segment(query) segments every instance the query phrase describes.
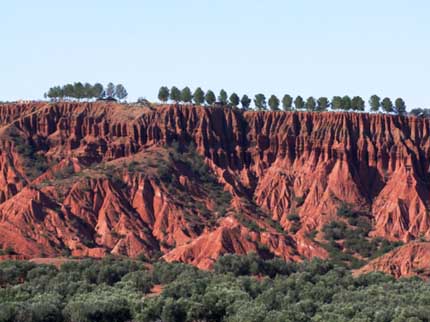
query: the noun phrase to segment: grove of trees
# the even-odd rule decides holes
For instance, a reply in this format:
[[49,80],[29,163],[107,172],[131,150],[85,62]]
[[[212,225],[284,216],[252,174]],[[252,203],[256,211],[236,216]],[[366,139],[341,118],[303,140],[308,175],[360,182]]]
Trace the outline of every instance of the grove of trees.
[[121,100],[125,99],[128,95],[126,88],[121,84],[116,85],[111,82],[107,84],[106,89],[102,84],[98,83],[93,84],[87,83],[76,82],[72,84],[68,84],[61,86],[56,86],[52,87],[46,92],[44,96],[53,100],[74,99],[80,100],[83,99],[96,99],[109,97],[114,98]]
[[[264,260],[254,253],[246,256],[226,255],[218,259],[212,271],[202,271],[186,264],[158,262],[152,263],[150,269],[143,261],[117,258],[108,258],[101,260],[82,260],[65,263],[59,268],[48,265],[37,265],[28,261],[5,261],[0,263],[0,322],[149,322],[153,321],[178,322],[204,321],[211,322],[332,322],[352,321],[430,322],[430,283],[416,278],[405,278],[397,280],[390,276],[374,272],[354,278],[349,270],[330,261],[315,260],[293,263],[276,258]],[[154,292],[156,284],[161,292]]]
[[[249,109],[252,101],[255,109],[263,111],[269,109],[273,111],[285,110],[283,111],[303,110],[319,112],[328,110],[359,111],[365,111],[366,107],[366,102],[362,97],[358,96],[351,97],[347,95],[341,96],[335,96],[330,99],[327,97],[311,97],[304,98],[300,95],[293,97],[287,93],[280,99],[276,95],[272,95],[267,99],[263,93],[256,94],[252,100],[246,95],[240,96],[234,92],[229,95],[223,88],[217,96],[211,89],[205,92],[199,86],[193,93],[188,86],[181,90],[175,86],[170,88],[163,86],[159,89],[158,98],[163,103],[170,101],[178,103],[194,103],[198,105],[212,105],[216,103],[225,107],[232,107],[237,108],[240,104],[243,109]],[[381,99],[378,95],[372,95],[367,104],[371,112],[380,112],[403,114],[406,112],[406,102],[401,98],[395,99],[394,104],[391,98],[386,97]]]

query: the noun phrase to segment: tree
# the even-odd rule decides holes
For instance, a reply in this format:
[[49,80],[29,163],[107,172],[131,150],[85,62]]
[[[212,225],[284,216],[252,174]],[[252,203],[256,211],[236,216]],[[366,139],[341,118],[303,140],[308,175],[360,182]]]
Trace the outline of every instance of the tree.
[[222,89],[221,90],[219,94],[218,99],[221,104],[225,105],[227,104],[228,96],[226,91]]
[[295,100],[294,101],[295,109],[299,110],[304,108],[304,101],[302,97],[301,96],[297,96]]
[[168,101],[170,92],[167,86],[161,86],[158,93],[158,98],[161,102],[165,102],[164,103]]
[[251,99],[246,95],[243,95],[241,99],[241,104],[243,109],[248,109],[251,103]]
[[199,87],[194,91],[193,97],[194,101],[197,105],[202,105],[204,103],[205,99],[205,94],[203,90]]
[[381,105],[381,101],[380,97],[376,95],[372,95],[369,100],[370,109],[375,112],[379,111],[379,109]]
[[102,96],[104,89],[102,84],[98,83],[95,83],[92,89],[92,96],[96,98],[100,98]]
[[239,104],[240,100],[239,96],[235,93],[232,93],[229,98],[229,100],[231,104],[233,107],[237,107]]
[[292,108],[293,98],[289,95],[287,94],[283,96],[282,102],[283,110],[286,111],[290,111]]
[[106,88],[106,96],[110,97],[114,97],[115,95],[115,85],[112,82],[108,83],[108,84]]
[[69,98],[73,97],[74,93],[74,86],[71,84],[66,84],[65,86],[64,84],[63,90],[64,96]]
[[89,99],[93,97],[93,86],[91,84],[87,83],[84,84],[84,89],[83,96],[84,98]]
[[84,97],[84,85],[80,82],[76,82],[78,83],[74,83],[73,88],[74,86],[74,96],[72,96],[78,99],[78,100]]
[[400,115],[404,114],[406,111],[406,106],[405,101],[401,98],[397,98],[395,101],[395,112]]
[[261,94],[256,94],[254,100],[255,107],[259,110],[265,110],[266,108],[266,100],[265,95],[260,93]]
[[317,110],[320,111],[326,111],[328,108],[330,104],[328,98],[326,97],[319,97],[317,101]]
[[342,97],[342,109],[346,110],[350,110],[351,108],[351,98],[347,95],[346,95]]
[[56,86],[51,88],[50,88],[46,94],[45,93],[45,97],[47,97],[51,99],[51,100],[61,98],[65,95],[64,94],[63,90],[60,86]]
[[388,112],[388,113],[393,111],[393,104],[390,98],[387,97],[382,100],[381,105],[383,111]]
[[208,90],[205,96],[205,99],[208,105],[213,105],[215,103],[216,99],[214,92],[212,90]]
[[308,98],[306,102],[306,109],[309,111],[314,111],[316,108],[316,102],[315,100],[312,96]]
[[342,109],[342,98],[339,96],[334,96],[332,99],[331,105],[333,110],[338,110]]
[[184,87],[182,91],[181,92],[181,100],[186,103],[190,103],[192,101],[193,97],[191,91],[189,87]]
[[359,96],[354,96],[351,102],[351,106],[352,110],[359,111],[364,111],[365,109],[365,103],[363,99]]
[[175,86],[173,86],[170,91],[170,99],[176,102],[176,103],[180,101],[181,99],[181,91]]
[[115,90],[115,94],[118,99],[121,100],[125,99],[128,95],[128,94],[125,88],[122,84],[117,84]]
[[268,101],[269,106],[272,111],[278,111],[279,109],[280,102],[278,98],[274,95],[271,95]]

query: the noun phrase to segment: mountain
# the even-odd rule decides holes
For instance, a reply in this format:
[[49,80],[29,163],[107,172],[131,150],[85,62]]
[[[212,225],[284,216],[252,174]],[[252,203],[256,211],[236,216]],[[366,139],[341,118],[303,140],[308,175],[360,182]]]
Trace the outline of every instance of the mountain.
[[430,239],[430,119],[362,113],[259,112],[177,105],[155,106],[138,106],[105,102],[89,103],[62,102],[0,105],[0,244],[6,257],[26,258],[68,256],[102,257],[111,254],[152,259],[162,256],[166,261],[182,261],[205,269],[210,268],[218,257],[227,253],[245,254],[253,251],[266,258],[277,256],[286,260],[299,261],[312,257],[331,258],[355,268],[390,271],[390,265],[372,264],[376,257],[383,260],[400,256],[423,256],[426,252],[412,245],[415,240]]

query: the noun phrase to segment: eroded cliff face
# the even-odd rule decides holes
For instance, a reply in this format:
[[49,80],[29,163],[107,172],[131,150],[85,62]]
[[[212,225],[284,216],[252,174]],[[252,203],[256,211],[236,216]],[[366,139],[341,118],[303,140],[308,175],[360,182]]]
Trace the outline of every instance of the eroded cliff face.
[[[140,254],[150,257],[161,255],[167,260],[179,260],[209,269],[218,256],[231,252],[242,254],[254,251],[264,256],[277,255],[289,260],[328,256],[324,243],[323,226],[334,220],[340,221],[338,210],[342,204],[352,205],[355,210],[367,213],[372,225],[370,236],[406,242],[419,238],[430,238],[430,120],[380,114],[281,112],[248,112],[187,106],[160,106],[153,108],[101,103],[42,103],[26,105],[0,105],[0,243],[3,248],[10,246],[20,255],[29,257],[52,256],[67,253],[78,256],[103,256],[109,253],[136,256]],[[204,170],[199,162],[190,163],[177,157],[189,149],[191,143],[195,145],[197,158],[201,158],[209,168]]]
[[411,242],[392,251],[376,259],[369,262],[368,264],[354,272],[356,276],[364,273],[368,273],[376,271],[380,271],[394,276],[397,278],[401,277],[420,276],[428,280],[430,277],[430,242]]

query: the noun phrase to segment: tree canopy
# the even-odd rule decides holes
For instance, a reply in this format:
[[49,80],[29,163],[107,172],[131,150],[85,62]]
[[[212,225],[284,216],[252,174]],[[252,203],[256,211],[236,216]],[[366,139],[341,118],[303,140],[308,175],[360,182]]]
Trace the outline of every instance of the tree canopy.
[[181,96],[180,97],[182,102],[189,103],[192,101],[193,97],[191,91],[189,87],[184,87],[181,92]]
[[293,97],[288,94],[287,94],[283,96],[282,102],[282,106],[284,111],[290,111],[292,109]]
[[223,89],[221,89],[218,97],[218,100],[221,104],[226,105],[227,105],[228,101],[228,96],[227,92]]
[[66,84],[62,86],[55,86],[50,88],[44,95],[46,97],[52,100],[75,99],[79,100],[84,99],[96,99],[100,98],[109,97],[117,98],[121,100],[127,97],[127,92],[125,88],[121,83],[115,86],[112,82],[108,84],[105,90],[102,84],[98,83],[92,84],[88,83],[76,82],[72,84]]
[[301,96],[297,96],[294,101],[295,109],[298,110],[303,109],[305,107],[305,103],[302,97]]
[[205,96],[205,99],[208,105],[213,105],[215,103],[216,99],[214,92],[212,90],[208,90]]
[[169,98],[170,92],[168,88],[169,87],[163,86],[159,89],[158,98],[161,102],[167,102]]
[[194,91],[193,97],[194,101],[197,105],[202,105],[204,103],[205,99],[205,94],[203,90],[199,87]]
[[237,107],[238,106],[240,102],[240,98],[239,97],[236,93],[232,93],[229,98],[229,100],[231,104],[233,107]]
[[266,108],[266,99],[265,95],[260,93],[261,94],[256,94],[254,100],[255,107],[259,110],[265,110]]
[[242,96],[241,100],[241,104],[243,109],[247,109],[249,108],[251,103],[251,100],[246,94]]
[[271,95],[268,101],[269,106],[272,111],[278,111],[279,109],[280,102],[278,98],[274,95]]
[[[85,260],[67,262],[59,268],[47,265],[39,265],[26,261],[0,261],[0,321],[51,322],[150,322],[154,321],[172,322],[213,321],[262,322],[301,321],[306,322],[341,321],[357,321],[429,322],[429,312],[430,284],[417,278],[405,278],[397,280],[390,276],[376,272],[354,277],[349,270],[332,262],[316,259],[299,263],[288,262],[278,258],[262,259],[256,254],[241,256],[226,254],[217,260],[212,271],[201,271],[194,267],[180,263],[154,262],[149,270],[143,261],[110,257],[102,260]],[[154,285],[161,285],[163,290],[159,294],[153,291]]]
[[[284,111],[303,110],[320,112],[329,110],[348,111],[366,111],[366,101],[360,96],[353,96],[352,99],[349,95],[339,96],[333,96],[331,100],[323,96],[317,99],[311,96],[305,100],[299,95],[294,98],[289,94],[285,94],[281,100],[273,93],[266,102],[266,97],[262,92],[255,95],[253,100],[255,109],[262,111],[267,110],[267,104],[272,111],[279,111],[281,104]],[[222,105],[226,107],[238,107],[240,103],[242,108],[249,109],[252,101],[247,95],[242,95],[241,99],[237,93],[232,93],[228,98],[226,90],[221,89],[217,98],[212,90],[207,90],[206,93],[198,86],[192,94],[190,87],[185,87],[182,91],[173,86],[170,91],[167,87],[163,86],[159,89],[159,98],[163,103],[169,99],[176,102],[183,102],[188,103],[193,100],[198,106],[206,103],[211,106],[217,101]],[[371,111],[379,111],[381,106],[384,112],[394,112],[398,114],[404,114],[406,111],[406,104],[402,98],[397,98],[393,104],[390,98],[385,98],[382,102],[378,95],[372,95],[367,102]],[[59,88],[52,88],[55,93]]]
[[172,101],[179,102],[181,101],[181,91],[175,86],[173,86],[170,91],[170,98]]

